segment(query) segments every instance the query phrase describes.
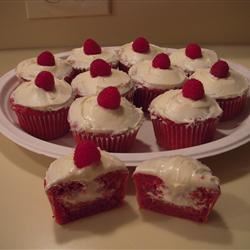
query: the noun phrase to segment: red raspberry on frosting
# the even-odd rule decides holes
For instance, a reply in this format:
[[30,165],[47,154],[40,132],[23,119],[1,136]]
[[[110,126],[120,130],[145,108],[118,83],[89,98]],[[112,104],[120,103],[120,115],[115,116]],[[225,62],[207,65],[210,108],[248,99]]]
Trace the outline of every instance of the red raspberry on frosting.
[[192,43],[190,45],[189,43],[186,47],[185,52],[186,56],[192,59],[202,58],[200,57],[202,57],[202,53],[201,48],[198,44]]
[[153,60],[152,62],[152,66],[155,68],[165,69],[169,69],[170,67],[170,60],[168,55],[164,53],[159,53],[161,54],[156,55]]
[[94,40],[92,39],[88,39],[84,41],[83,46],[84,53],[87,55],[92,55],[99,54],[101,53],[101,49],[100,45]]
[[100,162],[101,156],[100,152],[94,142],[85,140],[81,142],[76,146],[74,154],[74,162],[77,168],[82,168],[87,167],[92,164]]
[[55,59],[53,54],[49,51],[44,51],[38,55],[37,58],[37,64],[43,66],[55,66]]
[[38,73],[35,79],[35,83],[37,87],[41,88],[46,91],[53,91],[55,87],[55,83],[53,74],[51,72],[45,71],[40,71],[42,72]]
[[187,98],[191,99],[195,101],[199,100],[203,98],[205,94],[203,84],[198,80],[193,78],[188,80],[184,83],[182,90],[182,95]]
[[143,37],[139,37],[133,41],[132,46],[132,47],[135,52],[142,53],[148,53],[150,49],[149,42]]
[[115,87],[108,87],[104,89],[98,94],[97,101],[100,106],[107,109],[116,109],[120,107],[121,97],[121,96],[117,88]]
[[210,70],[210,73],[216,77],[219,78],[225,78],[229,76],[229,67],[228,63],[222,60],[218,60],[217,62],[213,64]]
[[93,61],[90,66],[90,73],[92,77],[103,76],[110,76],[112,72],[111,69],[111,65],[109,64],[105,61],[101,59],[97,59]]

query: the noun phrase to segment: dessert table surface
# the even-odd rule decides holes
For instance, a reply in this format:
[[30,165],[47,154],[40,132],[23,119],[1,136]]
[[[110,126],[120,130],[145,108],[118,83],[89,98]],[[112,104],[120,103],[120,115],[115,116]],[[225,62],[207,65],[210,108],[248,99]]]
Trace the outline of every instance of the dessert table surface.
[[[222,194],[215,206],[207,224],[198,224],[187,220],[166,216],[148,211],[139,209],[136,202],[134,185],[130,179],[124,205],[114,210],[90,217],[62,226],[56,224],[53,219],[51,210],[43,186],[43,180],[46,170],[53,159],[48,157],[36,154],[21,147],[0,134],[0,162],[1,170],[0,193],[1,200],[0,227],[0,249],[129,249],[250,249],[250,142],[238,148],[222,154],[202,159],[203,163],[207,164],[220,179]],[[23,50],[0,50],[0,76],[16,66],[21,60],[34,56],[44,49],[27,49]],[[221,57],[243,65],[250,69],[250,46],[211,46]],[[51,48],[54,53],[68,50],[67,48],[59,49]],[[130,166],[131,174],[134,168]]]

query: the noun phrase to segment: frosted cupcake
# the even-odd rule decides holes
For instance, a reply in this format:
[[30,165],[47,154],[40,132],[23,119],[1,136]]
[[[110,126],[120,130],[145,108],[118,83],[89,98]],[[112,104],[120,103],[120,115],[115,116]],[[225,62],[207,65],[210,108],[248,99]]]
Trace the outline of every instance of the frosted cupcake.
[[196,70],[200,68],[210,68],[218,59],[217,54],[213,51],[208,49],[202,48],[197,44],[189,44],[184,48],[178,49],[174,51],[174,52],[170,54],[170,59],[172,64],[177,66],[183,69],[189,77],[195,70]]
[[124,72],[111,68],[110,64],[101,59],[97,59],[92,62],[90,66],[90,70],[85,72],[78,75],[74,79],[71,84],[73,89],[77,94],[77,96],[82,96],[96,95],[105,88],[110,86],[117,87],[121,95],[125,97],[130,101],[133,101],[134,84],[130,81],[130,77]]
[[193,77],[201,81],[203,84],[206,94],[216,99],[223,111],[223,116],[222,114],[221,120],[229,120],[234,118],[242,112],[246,106],[247,96],[248,96],[249,84],[248,80],[243,76],[232,69],[230,69],[226,61],[219,60],[209,69],[197,69],[193,75]]
[[117,51],[112,48],[106,47],[100,47],[100,46],[95,40],[91,39],[86,39],[83,44],[83,47],[79,48],[76,48],[71,51],[71,53],[67,59],[67,62],[72,65],[73,69],[73,70],[70,77],[71,81],[75,78],[74,77],[80,73],[87,71],[89,69],[92,62],[97,59],[102,59],[104,60],[111,65],[112,68],[117,68],[118,66],[118,58]]
[[69,125],[67,121],[67,118],[69,107],[73,101],[74,97],[71,86],[63,80],[60,80],[54,77],[51,72],[43,71],[37,75],[35,79],[21,84],[13,91],[10,97],[11,108],[16,113],[20,127],[28,133],[40,139],[49,140],[55,139],[62,136],[67,133],[69,129]]
[[152,59],[156,54],[167,51],[165,49],[149,43],[146,39],[142,37],[139,37],[133,41],[122,46],[120,48],[118,52],[119,56],[119,69],[125,72],[128,72],[129,68],[134,65],[134,64],[147,59]]
[[42,71],[48,71],[52,73],[55,77],[61,80],[68,76],[72,70],[72,68],[65,60],[58,57],[56,57],[49,51],[43,51],[35,58],[26,59],[18,64],[16,70],[16,76],[20,79],[25,81],[29,81],[34,79],[37,75],[39,73]]
[[45,190],[52,208],[54,217],[57,223],[64,224],[72,221],[78,219],[112,209],[123,204],[122,203],[125,195],[125,191],[128,177],[128,171],[124,164],[117,158],[105,152],[100,150],[92,143],[88,141],[84,141],[77,145],[74,153],[60,158],[51,163],[46,173],[45,182]]
[[220,183],[218,178],[214,176],[209,168],[197,160],[183,156],[174,156],[170,157],[163,157],[142,162],[137,167],[133,175],[136,188],[136,195],[140,208],[148,209],[157,212],[172,216],[175,216],[199,222],[206,222],[213,207],[220,195]]
[[154,99],[151,103],[149,109],[151,118],[153,125],[156,138],[158,145],[166,149],[176,149],[189,147],[205,143],[212,140],[216,130],[217,123],[222,113],[221,109],[214,99],[204,94],[204,89],[202,83],[195,79],[190,79],[185,82],[182,89],[168,91]]
[[112,152],[125,152],[129,150],[134,142],[138,131],[142,124],[143,120],[143,112],[124,98],[121,98],[119,91],[114,87],[108,87],[101,91],[98,96],[89,96],[76,99],[72,104],[69,111],[68,121],[69,121],[71,130],[76,142],[87,139],[95,142],[101,149]]
[[168,55],[164,53],[160,53],[153,58],[153,60],[145,60],[137,63],[130,68],[129,74],[134,84],[136,89],[134,95],[134,104],[138,107],[142,107],[143,111],[147,112],[149,105],[154,98],[163,93],[171,89],[180,88],[184,82],[186,78],[184,71],[180,68],[171,65]]

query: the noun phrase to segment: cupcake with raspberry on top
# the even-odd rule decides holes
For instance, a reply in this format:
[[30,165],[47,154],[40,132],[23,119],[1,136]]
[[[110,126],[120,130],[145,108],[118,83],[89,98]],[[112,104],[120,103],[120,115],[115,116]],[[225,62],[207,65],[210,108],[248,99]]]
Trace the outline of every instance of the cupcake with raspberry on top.
[[35,58],[26,59],[18,64],[16,70],[16,76],[23,81],[29,81],[34,79],[37,75],[39,73],[42,71],[48,71],[52,73],[55,77],[61,80],[67,78],[71,72],[73,70],[72,69],[71,65],[67,63],[64,59],[57,57],[56,57],[49,51],[43,51]]
[[118,66],[118,58],[117,51],[112,48],[108,47],[102,47],[94,40],[90,38],[88,39],[87,39],[83,42],[83,46],[80,48],[76,48],[71,51],[71,53],[67,59],[67,62],[72,65],[73,69],[70,76],[70,80],[68,81],[72,81],[78,74],[86,71],[89,70],[91,64],[94,60],[99,59],[105,60],[106,62],[110,64],[112,68],[117,68]]
[[217,54],[213,51],[205,48],[201,48],[198,44],[194,43],[193,43],[186,45],[186,48],[182,48],[176,50],[170,54],[170,59],[172,64],[177,66],[181,68],[185,71],[188,76],[192,75],[194,71],[200,68],[210,68],[218,59],[218,58]]
[[72,88],[76,92],[78,97],[90,96],[91,95],[96,95],[105,88],[110,86],[117,87],[121,95],[125,97],[132,102],[133,100],[134,85],[131,81],[129,75],[124,72],[111,68],[110,64],[105,61],[101,59],[95,59],[90,65],[90,70],[83,73],[81,73],[74,78],[71,84]]
[[149,105],[154,98],[163,93],[171,89],[180,88],[184,82],[186,78],[184,71],[180,68],[171,65],[170,60],[168,55],[164,53],[160,53],[155,56],[152,60],[145,60],[137,63],[130,68],[129,74],[134,84],[136,89],[134,95],[134,104],[138,107],[142,107],[143,111],[147,113]]
[[176,149],[189,147],[205,143],[210,141],[213,139],[216,129],[217,123],[222,113],[221,109],[214,99],[206,95],[205,95],[203,86],[201,82],[195,79],[189,79],[184,84],[182,89],[170,90],[156,97],[151,103],[149,109],[157,142],[160,147],[167,149]]
[[134,41],[121,46],[118,52],[119,58],[119,69],[125,72],[128,72],[129,68],[135,64],[146,59],[151,59],[157,54],[162,52],[166,52],[166,49],[157,46],[149,43],[148,40],[143,37],[139,37],[134,40]]
[[218,60],[210,69],[198,69],[194,72],[193,77],[194,77],[202,82],[205,90],[205,93],[211,97],[215,98],[218,103],[223,110],[223,114],[220,120],[230,120],[234,118],[242,112],[246,106],[247,99],[249,87],[249,81],[243,76],[234,70],[229,67],[228,63],[222,60]]
[[97,96],[88,96],[76,99],[72,104],[69,111],[68,120],[70,124],[70,127],[76,142],[88,139],[95,142],[101,149],[112,152],[125,152],[129,150],[134,142],[138,131],[142,124],[143,120],[143,112],[121,96],[117,88],[113,87],[107,87],[100,92]]

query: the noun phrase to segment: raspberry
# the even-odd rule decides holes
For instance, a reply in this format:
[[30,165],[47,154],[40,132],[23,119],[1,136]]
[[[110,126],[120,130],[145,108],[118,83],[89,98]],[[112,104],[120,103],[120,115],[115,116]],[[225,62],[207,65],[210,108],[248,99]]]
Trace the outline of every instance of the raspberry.
[[93,163],[97,163],[100,162],[101,156],[100,152],[94,142],[85,140],[86,141],[82,141],[76,146],[74,154],[74,162],[77,168],[82,168],[87,167]]
[[112,73],[110,64],[109,64],[105,61],[101,59],[97,59],[93,61],[90,66],[90,73],[92,77],[103,76],[110,76],[111,74]]
[[216,77],[219,78],[225,78],[229,76],[229,67],[228,63],[222,60],[218,60],[217,62],[213,64],[210,70],[210,73]]
[[99,54],[101,53],[101,49],[100,45],[94,40],[92,39],[88,39],[84,41],[83,46],[84,53],[87,55],[92,55]]
[[186,47],[185,52],[186,56],[192,59],[202,58],[200,57],[202,57],[202,53],[201,48],[198,44],[192,43],[190,45],[189,43]]
[[152,62],[152,66],[155,68],[165,69],[169,69],[170,67],[170,60],[168,55],[164,53],[159,53],[161,54],[156,55],[153,60]]
[[38,55],[37,58],[37,64],[43,66],[55,66],[55,59],[53,54],[49,51],[44,51]]
[[37,87],[44,89],[46,91],[53,91],[55,87],[55,83],[53,74],[51,72],[45,71],[40,71],[42,72],[38,73],[35,79],[35,83]]
[[199,80],[192,78],[194,79],[190,79],[185,82],[182,89],[182,95],[187,98],[194,100],[194,101],[199,100],[203,98],[205,94],[203,85],[202,84]]
[[100,106],[107,109],[116,109],[120,107],[121,97],[121,96],[117,88],[115,87],[108,87],[104,89],[98,94],[97,101]]
[[148,53],[150,49],[149,42],[143,37],[139,37],[133,41],[132,46],[132,47],[135,52],[142,53]]

